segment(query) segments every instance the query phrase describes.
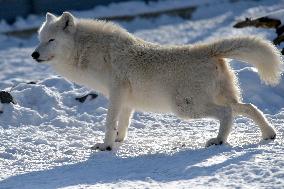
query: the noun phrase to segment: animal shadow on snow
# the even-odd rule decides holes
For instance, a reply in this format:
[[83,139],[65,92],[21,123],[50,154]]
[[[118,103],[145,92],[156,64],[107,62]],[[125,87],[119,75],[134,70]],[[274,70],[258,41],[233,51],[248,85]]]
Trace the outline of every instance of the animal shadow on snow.
[[[170,155],[166,154],[154,154],[135,157],[124,158],[118,157],[112,152],[103,152],[93,153],[88,160],[69,165],[58,166],[48,170],[36,171],[10,177],[0,182],[0,188],[57,188],[77,185],[82,184],[86,184],[90,185],[98,183],[115,183],[121,181],[145,181],[149,178],[155,181],[162,182],[168,182],[183,179],[193,179],[202,176],[207,176],[214,175],[220,169],[233,164],[241,164],[242,161],[246,161],[256,154],[261,153],[261,150],[257,149],[258,144],[242,147],[216,146],[208,148],[203,148],[194,150],[188,149]],[[225,155],[229,154],[221,161],[214,162],[216,157]],[[207,161],[215,163],[213,164],[203,164]]]

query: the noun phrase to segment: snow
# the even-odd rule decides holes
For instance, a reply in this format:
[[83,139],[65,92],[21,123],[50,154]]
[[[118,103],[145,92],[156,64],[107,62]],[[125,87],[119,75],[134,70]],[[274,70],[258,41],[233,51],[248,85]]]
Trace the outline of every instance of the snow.
[[[276,127],[278,135],[275,141],[262,141],[258,127],[249,119],[242,117],[237,117],[234,122],[233,130],[226,145],[204,148],[205,142],[210,138],[216,136],[218,129],[218,121],[211,119],[181,120],[173,115],[167,115],[138,112],[134,114],[127,139],[123,144],[118,143],[113,152],[101,152],[91,151],[90,147],[95,143],[103,140],[108,101],[100,95],[95,99],[88,98],[83,104],[74,99],[87,94],[92,90],[72,83],[57,75],[53,71],[48,65],[34,63],[30,56],[37,42],[36,36],[26,40],[0,36],[0,87],[11,92],[17,104],[3,104],[3,112],[0,116],[0,188],[20,188],[24,189],[43,188],[86,188],[284,188],[284,108],[284,79],[277,87],[269,87],[261,83],[255,70],[248,65],[233,60],[231,65],[238,75],[241,86],[244,101],[253,103],[263,110],[271,123]],[[273,34],[265,30],[252,28],[236,29],[232,27],[238,19],[253,15],[257,15],[261,12],[265,14],[283,7],[283,1],[274,0],[268,1],[240,1],[232,2],[219,0],[212,3],[205,1],[198,1],[200,6],[194,14],[192,20],[185,20],[175,17],[164,16],[150,20],[136,19],[130,22],[123,22],[119,23],[141,38],[163,44],[186,44],[209,41],[224,37],[230,37],[242,35],[257,35],[273,40]],[[102,12],[112,10],[113,5],[101,8]],[[178,6],[182,6],[186,1],[172,1]],[[160,3],[160,7],[165,8],[173,6]],[[27,84],[34,80],[37,84]],[[115,5],[125,7],[124,3]],[[76,12],[79,17],[81,12]]]

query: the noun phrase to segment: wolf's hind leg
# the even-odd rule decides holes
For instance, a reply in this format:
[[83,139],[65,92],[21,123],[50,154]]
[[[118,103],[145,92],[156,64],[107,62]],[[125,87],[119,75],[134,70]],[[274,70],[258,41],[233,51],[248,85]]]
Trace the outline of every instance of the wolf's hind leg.
[[213,145],[220,145],[226,142],[228,137],[231,130],[233,117],[231,107],[219,106],[220,105],[211,104],[207,106],[205,112],[205,116],[212,117],[217,119],[220,121],[220,125],[218,134],[216,138],[213,138],[207,141],[206,146],[207,147]]
[[132,109],[127,107],[123,107],[121,111],[119,116],[118,125],[117,131],[116,142],[123,142],[127,135],[128,129],[132,115]]
[[262,134],[262,138],[266,140],[269,139],[275,139],[276,137],[276,133],[274,129],[269,123],[268,121],[263,114],[258,108],[251,104],[238,103],[234,103],[233,105],[232,103],[232,107],[234,114],[238,114],[249,117],[250,118],[258,125],[260,129]]

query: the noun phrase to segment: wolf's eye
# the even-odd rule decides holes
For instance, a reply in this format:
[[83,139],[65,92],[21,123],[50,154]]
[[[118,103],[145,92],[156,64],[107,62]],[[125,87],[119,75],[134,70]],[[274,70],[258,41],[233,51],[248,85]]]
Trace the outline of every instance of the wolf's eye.
[[47,42],[51,42],[55,40],[56,39],[51,39]]

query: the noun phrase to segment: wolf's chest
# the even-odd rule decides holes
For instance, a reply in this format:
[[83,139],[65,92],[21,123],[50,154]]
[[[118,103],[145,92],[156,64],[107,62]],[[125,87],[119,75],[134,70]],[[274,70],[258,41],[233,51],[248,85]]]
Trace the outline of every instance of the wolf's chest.
[[56,71],[64,77],[71,81],[81,85],[85,86],[101,93],[105,95],[108,95],[108,88],[107,83],[106,74],[101,73],[101,74],[96,73],[92,70],[83,70],[75,67],[67,66],[56,66]]

